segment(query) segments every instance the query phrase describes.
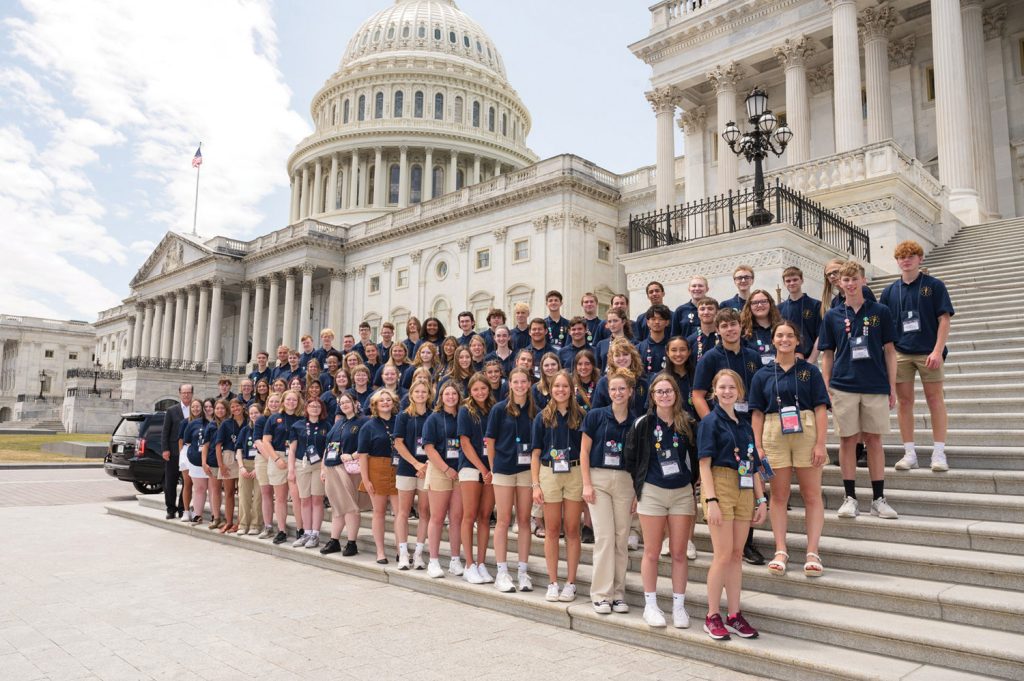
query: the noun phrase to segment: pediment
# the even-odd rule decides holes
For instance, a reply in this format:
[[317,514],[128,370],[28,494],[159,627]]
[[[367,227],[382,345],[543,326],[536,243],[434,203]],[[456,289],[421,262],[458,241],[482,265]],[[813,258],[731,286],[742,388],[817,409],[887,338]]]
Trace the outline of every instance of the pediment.
[[200,244],[173,232],[168,232],[135,275],[130,283],[133,288],[155,277],[173,272],[210,255],[210,251]]

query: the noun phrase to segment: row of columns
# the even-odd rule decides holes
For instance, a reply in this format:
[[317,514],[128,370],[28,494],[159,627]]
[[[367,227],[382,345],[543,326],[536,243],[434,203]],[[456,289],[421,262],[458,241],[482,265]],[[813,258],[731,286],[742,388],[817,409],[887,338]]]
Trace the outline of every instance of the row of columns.
[[136,303],[136,316],[128,318],[129,338],[128,356],[195,361],[220,362],[220,334],[223,318],[223,280],[216,278],[211,281]]

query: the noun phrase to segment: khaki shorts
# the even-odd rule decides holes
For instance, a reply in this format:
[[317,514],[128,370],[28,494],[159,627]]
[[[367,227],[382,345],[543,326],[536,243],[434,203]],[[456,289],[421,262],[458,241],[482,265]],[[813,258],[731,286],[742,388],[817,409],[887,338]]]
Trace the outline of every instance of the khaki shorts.
[[532,487],[532,482],[531,471],[527,470],[516,474],[501,474],[493,473],[492,482],[493,486],[512,487]]
[[228,450],[224,450],[222,456],[223,466],[219,467],[218,476],[219,480],[236,479],[239,477],[238,465],[235,456],[235,451]]
[[296,463],[296,482],[298,489],[300,498],[307,498],[313,496],[323,496],[325,493],[325,486],[320,476],[322,463],[320,462],[310,464],[305,459]]
[[770,465],[774,469],[790,467],[807,468],[812,466],[813,450],[816,440],[816,430],[815,413],[811,410],[800,410],[800,419],[803,432],[783,435],[781,431],[781,423],[778,413],[764,414],[764,427],[762,435],[762,444]]
[[838,436],[849,437],[862,433],[885,435],[890,432],[888,395],[851,393],[831,389],[834,427]]
[[406,491],[404,492],[421,491],[427,489],[427,481],[425,477],[422,478],[415,476],[396,475],[396,487],[399,492]]
[[571,501],[582,502],[583,485],[581,467],[577,465],[571,466],[569,473],[554,473],[549,466],[542,464],[540,470],[540,483],[545,503],[560,503],[564,501]]
[[437,467],[432,463],[428,463],[427,478],[427,488],[432,491],[449,492],[454,490],[458,482],[457,480],[452,480],[447,477],[441,468]]
[[480,471],[474,467],[470,465],[458,471],[458,476],[459,482],[475,482],[479,483],[482,482],[482,477]]
[[696,505],[692,484],[679,489],[666,489],[646,482],[641,489],[641,495],[637,505],[637,512],[642,515],[662,517],[672,515],[679,515],[694,516],[696,512]]
[[[268,483],[273,486],[280,486],[288,483],[288,477],[287,464],[283,469],[279,469],[277,464],[272,460],[268,462],[267,469]],[[285,462],[287,462],[287,454],[279,450],[275,455],[279,457]]]
[[904,354],[897,351],[897,368],[896,383],[914,382],[915,372],[920,373],[922,383],[942,382],[944,378],[944,362],[936,369],[930,369],[926,365],[927,354]]
[[266,458],[261,454],[257,454],[255,461],[255,470],[257,481],[260,486],[269,486],[270,484],[268,476],[268,463]]
[[[739,489],[739,473],[734,469],[726,467],[713,466],[711,470],[717,499],[722,519],[729,521],[733,520],[748,521],[752,519],[754,511],[754,489]],[[708,515],[708,508],[706,491],[708,486],[701,485],[701,500],[702,510],[705,520]]]

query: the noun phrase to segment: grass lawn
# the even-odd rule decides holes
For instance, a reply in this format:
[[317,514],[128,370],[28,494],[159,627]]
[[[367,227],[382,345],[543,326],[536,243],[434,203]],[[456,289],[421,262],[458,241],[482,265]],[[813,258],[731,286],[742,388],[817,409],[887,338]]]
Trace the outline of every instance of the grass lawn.
[[96,461],[102,460],[88,460],[78,457],[71,457],[39,451],[43,443],[68,441],[89,442],[107,442],[110,436],[105,434],[72,434],[63,433],[50,435],[20,434],[0,434],[0,463],[12,463],[37,462],[58,463]]

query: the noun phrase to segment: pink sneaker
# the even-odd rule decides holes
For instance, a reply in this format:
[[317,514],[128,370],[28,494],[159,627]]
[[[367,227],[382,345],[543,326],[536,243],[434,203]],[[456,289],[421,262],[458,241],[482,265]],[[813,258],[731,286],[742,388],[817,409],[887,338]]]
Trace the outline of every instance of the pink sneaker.
[[757,638],[759,635],[758,631],[751,626],[745,619],[742,613],[738,612],[734,615],[729,615],[726,620],[727,624],[727,629],[743,638]]
[[721,614],[717,614],[707,616],[704,625],[704,630],[713,640],[729,640],[730,636],[728,630],[722,622]]

